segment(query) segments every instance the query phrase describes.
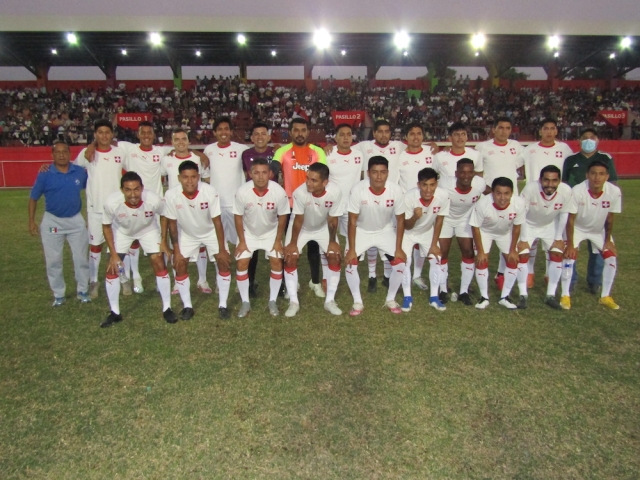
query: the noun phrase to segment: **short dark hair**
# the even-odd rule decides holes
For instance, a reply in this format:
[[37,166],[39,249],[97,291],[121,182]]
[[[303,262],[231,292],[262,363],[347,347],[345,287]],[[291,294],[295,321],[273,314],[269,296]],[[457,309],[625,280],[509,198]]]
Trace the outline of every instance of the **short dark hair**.
[[124,187],[124,183],[134,181],[138,181],[142,187],[143,183],[141,178],[139,174],[134,171],[127,171],[121,178],[120,184],[122,189]]
[[456,131],[464,130],[466,133],[467,129],[467,128],[465,124],[461,122],[454,122],[448,129],[448,135],[450,136]]
[[94,132],[98,130],[101,127],[106,127],[110,129],[113,133],[113,126],[111,122],[107,119],[102,118],[94,122]]
[[311,164],[308,169],[309,172],[314,172],[319,174],[322,180],[325,180],[329,178],[329,170],[328,166],[322,163],[316,162],[312,164]]
[[373,166],[378,165],[382,165],[386,167],[388,169],[389,162],[388,161],[384,156],[377,155],[370,158],[368,162],[368,170],[370,170]]
[[351,125],[347,123],[341,123],[335,127],[334,133],[337,135],[340,129],[345,128],[349,128],[353,133],[353,129]]
[[546,124],[549,123],[553,123],[556,128],[557,128],[557,121],[556,119],[551,117],[546,117],[548,118],[544,118],[540,125],[540,129],[541,128]]
[[52,147],[52,151],[54,150],[56,145],[61,144],[65,145],[70,152],[70,147],[69,143],[63,140],[57,140],[53,142]]
[[269,166],[269,162],[268,159],[261,157],[254,159],[251,165],[251,168],[253,168],[253,166],[260,165],[264,165]]
[[413,129],[418,127],[424,136],[425,130],[424,132],[424,127],[421,123],[417,122],[412,122],[405,126],[405,136]]
[[195,170],[199,173],[199,168],[197,164],[194,162],[190,160],[186,160],[181,163],[180,164],[178,169],[179,173],[181,173],[185,170]]
[[140,121],[138,125],[138,129],[140,129],[142,127],[151,127],[155,132],[155,128],[152,122],[148,121]]
[[598,137],[598,134],[596,130],[592,128],[586,128],[580,132],[580,137],[588,133],[592,133],[594,136]]
[[378,130],[380,126],[388,126],[389,128],[391,127],[390,122],[384,119],[378,119],[374,124],[373,130],[374,132]]
[[250,131],[250,135],[253,135],[254,131],[259,128],[265,128],[269,133],[269,129],[268,127],[265,123],[259,122],[252,124]]
[[604,162],[600,160],[594,160],[589,164],[587,168],[587,172],[588,172],[594,167],[604,167],[609,173],[609,166]]
[[513,182],[512,180],[506,177],[498,177],[493,180],[491,187],[491,190],[494,191],[498,186],[507,187],[508,187],[513,191],[514,187]]
[[188,132],[183,128],[174,128],[176,129],[172,130],[172,136],[178,133],[185,133],[188,137]]
[[301,117],[296,117],[290,120],[289,127],[288,126],[289,131],[292,131],[294,123],[295,124],[302,124],[308,127],[309,126],[309,122],[305,119]]
[[549,172],[550,173],[556,173],[560,179],[561,177],[561,171],[557,166],[553,165],[548,165],[541,169],[539,178],[542,179],[545,173]]
[[434,179],[438,180],[439,176],[437,172],[432,168],[427,167],[423,169],[418,172],[418,182],[421,182],[427,180]]
[[456,165],[458,170],[462,165],[465,165],[469,164],[473,166],[475,166],[473,160],[465,157],[457,161]]
[[228,116],[221,116],[223,117],[219,117],[214,121],[213,128],[214,132],[222,123],[227,123],[230,129],[233,130],[233,126],[231,120]]
[[511,125],[513,125],[512,119],[506,116],[499,116],[501,117],[497,117],[494,121],[492,126],[497,127],[499,123],[504,122],[508,123]]

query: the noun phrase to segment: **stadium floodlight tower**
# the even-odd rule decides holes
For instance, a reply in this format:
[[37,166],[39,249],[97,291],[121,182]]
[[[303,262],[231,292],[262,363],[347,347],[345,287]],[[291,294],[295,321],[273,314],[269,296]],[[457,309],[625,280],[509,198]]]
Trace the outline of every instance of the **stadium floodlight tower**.
[[475,50],[475,56],[478,57],[480,53],[480,51],[486,44],[486,38],[484,34],[482,33],[476,33],[478,34],[474,34],[471,38],[471,44],[472,46]]
[[620,45],[622,49],[627,49],[631,47],[632,41],[631,37],[627,37],[629,36],[625,37],[621,40]]
[[152,45],[157,46],[161,45],[162,43],[162,37],[159,33],[155,32],[153,32],[149,34],[149,39]]
[[553,50],[558,50],[560,45],[560,37],[556,35],[555,35],[548,37],[547,42],[548,47]]
[[315,32],[313,40],[315,45],[318,49],[323,50],[329,48],[331,41],[331,36],[327,30],[323,29],[320,29]]
[[405,52],[408,47],[410,43],[410,37],[406,31],[401,31],[397,33],[396,33],[394,37],[394,43],[398,49],[404,50]]
[[238,34],[237,37],[237,42],[241,45],[245,45],[247,40],[246,41],[246,36],[243,34]]
[[70,32],[70,33],[67,34],[66,38],[69,44],[73,45],[77,44],[78,40],[76,35],[75,34]]

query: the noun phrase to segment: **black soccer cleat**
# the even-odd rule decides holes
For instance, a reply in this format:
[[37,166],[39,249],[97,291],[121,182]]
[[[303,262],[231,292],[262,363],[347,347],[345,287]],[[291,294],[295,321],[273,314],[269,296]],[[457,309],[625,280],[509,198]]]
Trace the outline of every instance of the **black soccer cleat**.
[[473,305],[472,299],[471,298],[468,292],[467,292],[460,294],[458,297],[458,301],[462,302],[464,305],[469,306]]
[[174,324],[178,322],[178,318],[172,310],[173,309],[169,308],[163,312],[163,317],[166,321],[167,323]]
[[440,292],[438,296],[440,301],[443,305],[448,303],[449,299],[449,297],[448,292]]
[[107,328],[115,324],[120,322],[124,319],[123,318],[121,314],[117,314],[112,311],[111,311],[109,315],[107,317],[100,325],[101,328]]
[[382,284],[384,287],[388,288],[389,286],[389,277],[383,277]]
[[180,313],[180,319],[185,321],[188,320],[192,319],[195,314],[194,309],[190,307],[185,307]]
[[230,318],[231,316],[230,312],[227,307],[219,307],[218,310],[218,315],[221,320],[226,320]]

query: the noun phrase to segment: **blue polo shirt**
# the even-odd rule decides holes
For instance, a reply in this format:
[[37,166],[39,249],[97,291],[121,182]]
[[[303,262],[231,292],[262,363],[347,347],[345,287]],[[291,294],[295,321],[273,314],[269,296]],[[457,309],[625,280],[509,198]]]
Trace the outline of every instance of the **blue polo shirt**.
[[39,173],[30,194],[31,199],[38,201],[43,194],[45,197],[45,211],[46,211],[57,217],[66,218],[72,217],[79,213],[82,207],[81,190],[86,189],[87,179],[87,173],[85,169],[70,163],[68,173],[62,173],[52,164],[47,172],[43,172]]

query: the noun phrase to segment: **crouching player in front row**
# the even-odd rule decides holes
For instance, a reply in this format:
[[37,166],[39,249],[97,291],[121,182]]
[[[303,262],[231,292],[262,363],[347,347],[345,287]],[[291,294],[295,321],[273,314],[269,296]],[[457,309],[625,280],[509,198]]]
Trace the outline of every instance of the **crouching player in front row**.
[[525,221],[526,209],[525,202],[519,197],[513,197],[513,181],[505,177],[498,177],[492,182],[491,194],[482,197],[476,204],[470,218],[476,252],[476,267],[475,276],[482,296],[476,305],[476,309],[484,309],[489,305],[488,284],[488,255],[494,240],[506,262],[505,279],[499,304],[509,309],[515,309],[519,307],[512,303],[508,296],[517,278],[519,257],[516,248],[520,234],[521,224]]
[[168,228],[173,248],[173,262],[176,272],[175,283],[183,303],[183,309],[180,313],[181,320],[190,320],[195,313],[192,306],[188,270],[189,261],[197,262],[200,254],[200,246],[204,245],[208,253],[209,260],[217,263],[217,283],[219,294],[219,303],[218,314],[220,319],[229,319],[230,315],[227,305],[231,277],[230,270],[230,256],[225,247],[219,197],[214,187],[200,181],[199,168],[195,162],[188,160],[179,165],[178,185],[168,190],[165,195],[165,216],[168,221]]
[[437,310],[443,311],[447,308],[442,304],[438,296],[440,281],[440,262],[441,254],[438,243],[444,219],[449,213],[450,200],[447,191],[438,187],[438,174],[433,168],[424,168],[418,172],[417,178],[418,180],[417,187],[407,191],[405,195],[405,231],[403,241],[403,251],[407,254],[407,259],[402,284],[404,295],[402,311],[406,312],[410,311],[413,301],[411,291],[411,266],[413,246],[417,244],[420,250],[420,255],[428,259],[430,266],[429,276],[430,284],[430,295],[429,304]]
[[[389,161],[381,156],[372,156],[368,163],[368,178],[357,183],[352,189],[349,196],[348,247],[344,261],[346,265],[345,274],[354,302],[350,315],[355,316],[361,314],[364,308],[360,290],[360,278],[357,270],[358,260],[372,247],[377,248],[381,256],[389,261],[392,267],[385,306],[393,313],[399,314],[403,311],[395,300],[395,296],[402,282],[405,266],[406,256],[402,249],[405,213],[404,198],[400,186],[394,182],[387,182],[389,174]],[[396,225],[394,229],[394,218]]]
[[[169,323],[177,323],[177,317],[171,308],[170,282],[163,254],[170,256],[170,252],[161,241],[161,231],[156,217],[164,214],[164,201],[157,195],[151,191],[144,190],[142,180],[136,172],[129,171],[120,178],[121,192],[115,192],[107,197],[103,212],[103,233],[111,254],[106,273],[106,289],[111,311],[108,317],[102,322],[101,327],[108,327],[123,320],[119,306],[120,280],[119,276],[124,274],[123,260],[133,242],[137,239],[149,258],[156,277],[157,288],[162,298],[164,319]],[[166,230],[166,220],[161,218],[162,230]]]
[[565,265],[566,273],[562,279],[562,289],[561,306],[566,309],[570,309],[570,288],[571,272],[577,256],[577,250],[582,240],[588,240],[599,250],[605,261],[603,272],[601,297],[599,303],[611,309],[620,309],[610,294],[617,267],[617,254],[612,235],[613,225],[613,214],[621,212],[621,192],[618,187],[608,182],[609,174],[608,165],[601,161],[595,159],[589,166],[587,171],[586,180],[573,188],[566,230],[567,236],[567,246],[565,252]]

